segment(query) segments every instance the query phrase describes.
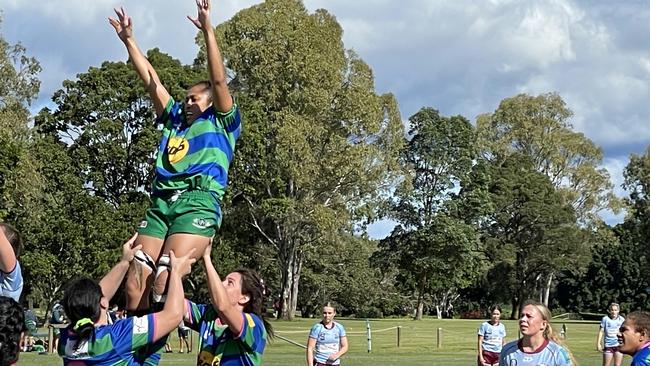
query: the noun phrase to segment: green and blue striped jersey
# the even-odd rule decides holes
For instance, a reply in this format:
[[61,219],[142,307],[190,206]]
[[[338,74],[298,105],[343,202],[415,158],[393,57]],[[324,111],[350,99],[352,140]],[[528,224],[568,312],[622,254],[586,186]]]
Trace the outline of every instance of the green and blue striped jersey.
[[175,102],[171,97],[163,113],[157,121],[163,125],[162,137],[158,149],[156,164],[156,175],[152,189],[154,195],[164,195],[169,192],[180,190],[202,190],[215,192],[219,200],[223,197],[228,179],[228,171],[235,149],[235,144],[241,132],[241,117],[239,109],[235,103],[229,112],[225,113],[218,112],[212,106],[206,110],[188,126],[182,104]]
[[244,325],[240,334],[233,334],[227,325],[221,323],[216,310],[211,305],[195,304],[187,299],[186,304],[185,325],[199,333],[200,340],[197,366],[210,366],[214,365],[225,366],[261,366],[263,353],[266,345],[267,335],[263,322],[257,315],[243,312]]
[[98,326],[95,330],[95,340],[78,341],[76,334],[71,328],[61,329],[58,353],[63,359],[64,366],[85,366],[89,365],[108,366],[114,366],[157,365],[160,360],[160,349],[165,343],[156,342],[157,347],[152,347],[155,327],[155,314],[151,314],[141,317],[133,317],[117,321],[113,324]]

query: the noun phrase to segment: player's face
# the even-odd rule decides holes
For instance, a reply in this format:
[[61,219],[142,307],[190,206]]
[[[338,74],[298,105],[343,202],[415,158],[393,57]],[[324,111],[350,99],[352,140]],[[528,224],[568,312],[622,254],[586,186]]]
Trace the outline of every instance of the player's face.
[[241,289],[241,274],[237,272],[229,273],[222,282],[222,283],[225,288],[231,303],[234,305],[239,304],[243,306],[248,300],[246,296],[242,294]]
[[608,311],[610,316],[610,318],[615,319],[619,314],[619,307],[617,306],[611,306]]
[[336,313],[334,308],[326,306],[324,307],[323,308],[323,323],[326,324],[330,324],[333,320],[334,317]]
[[627,319],[623,322],[620,328],[617,336],[620,347],[620,352],[625,354],[632,355],[636,352],[639,347],[647,341],[647,336],[643,334],[636,331],[634,322]]
[[499,322],[501,316],[501,312],[497,309],[494,309],[492,313],[491,314],[491,319],[493,323],[495,323]]
[[526,305],[522,310],[521,315],[519,321],[519,325],[521,333],[525,336],[532,336],[544,331],[546,328],[548,322],[543,319],[542,315],[537,308],[533,305]]
[[205,85],[200,84],[193,87],[187,90],[185,102],[185,109],[186,119],[188,123],[192,122],[206,109],[210,106],[210,99],[209,95],[204,86]]

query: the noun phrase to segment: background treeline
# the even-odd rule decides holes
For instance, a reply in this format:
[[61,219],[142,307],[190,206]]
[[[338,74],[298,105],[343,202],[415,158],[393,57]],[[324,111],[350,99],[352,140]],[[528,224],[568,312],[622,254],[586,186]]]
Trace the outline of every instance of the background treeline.
[[[519,303],[532,296],[548,302],[557,310],[602,312],[610,301],[619,301],[625,311],[645,307],[649,293],[648,269],[650,149],[642,156],[632,156],[625,172],[625,186],[630,195],[625,201],[614,196],[609,175],[602,167],[603,151],[570,124],[572,113],[557,93],[532,96],[523,94],[504,99],[495,111],[480,115],[473,124],[464,116],[443,116],[427,105],[403,123],[395,96],[375,92],[372,69],[342,42],[342,28],[325,9],[310,14],[299,0],[269,0],[239,13],[216,29],[231,78],[230,86],[246,118],[231,171],[229,189],[224,201],[224,221],[215,243],[215,260],[223,273],[240,265],[259,269],[281,306],[280,316],[286,319],[314,313],[323,301],[335,300],[342,313],[360,316],[477,314],[493,303],[507,304],[515,317]],[[26,281],[24,295],[49,308],[59,296],[66,281],[81,274],[100,277],[118,257],[120,244],[130,236],[146,209],[155,148],[159,136],[149,98],[129,63],[108,61],[66,81],[51,98],[51,107],[30,116],[29,106],[38,93],[40,66],[22,46],[10,44],[0,37],[0,219],[13,223],[27,239],[22,258]],[[186,65],[155,48],[146,54],[172,95],[180,101],[187,86],[206,77],[205,54],[198,37],[199,50],[192,65]],[[398,223],[390,236],[379,241],[369,239],[365,228],[378,219],[390,219]],[[611,229],[596,214],[605,209],[617,210],[628,206],[625,222]],[[207,294],[199,267],[186,285],[188,296],[200,299]]]

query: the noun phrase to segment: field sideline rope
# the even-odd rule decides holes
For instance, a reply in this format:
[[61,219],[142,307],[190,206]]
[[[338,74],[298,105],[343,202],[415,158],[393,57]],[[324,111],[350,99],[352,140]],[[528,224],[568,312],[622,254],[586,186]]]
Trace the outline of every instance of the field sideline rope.
[[[397,326],[393,326],[395,327],[391,327],[383,329],[376,330],[372,329],[371,330],[372,333],[382,332],[391,330],[396,329],[399,327]],[[362,331],[364,332],[346,332],[346,334],[361,335],[366,335],[367,333],[367,331]]]
[[[311,329],[305,329],[307,330],[289,331],[276,331],[273,333],[278,334],[308,334],[310,330]],[[398,328],[398,326],[393,326],[395,327],[384,328],[386,329],[380,329],[376,330],[372,329],[372,333],[381,332],[392,330]],[[361,332],[346,332],[346,334],[359,335],[365,335],[368,333],[365,331]]]
[[300,347],[304,349],[308,348],[303,344],[297,342],[282,336],[275,334],[275,338],[276,337],[289,343]]

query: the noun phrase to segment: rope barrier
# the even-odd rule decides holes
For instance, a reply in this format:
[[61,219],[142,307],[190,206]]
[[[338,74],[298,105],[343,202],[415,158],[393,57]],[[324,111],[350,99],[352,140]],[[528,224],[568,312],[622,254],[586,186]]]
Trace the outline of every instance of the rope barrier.
[[276,337],[289,343],[295,345],[304,349],[308,348],[303,344],[297,342],[282,336],[275,334],[275,338]]

